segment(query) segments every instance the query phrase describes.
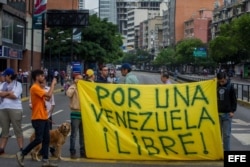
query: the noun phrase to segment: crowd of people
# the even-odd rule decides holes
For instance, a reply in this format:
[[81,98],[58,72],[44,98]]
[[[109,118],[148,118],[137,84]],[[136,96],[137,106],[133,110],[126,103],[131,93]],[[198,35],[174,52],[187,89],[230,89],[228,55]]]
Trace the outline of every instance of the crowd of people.
[[[52,113],[55,106],[55,102],[53,92],[58,81],[59,80],[55,77],[52,81],[49,88],[46,82],[46,71],[40,70],[35,70],[31,72],[33,83],[30,88],[30,97],[29,104],[31,111],[31,122],[35,132],[35,139],[24,148],[24,142],[22,128],[22,121],[23,109],[21,99],[22,89],[22,85],[18,78],[19,72],[15,73],[13,69],[7,68],[1,73],[0,82],[0,125],[2,129],[0,140],[0,155],[5,153],[5,148],[7,144],[9,136],[10,126],[12,125],[17,141],[19,148],[19,150],[16,155],[19,166],[24,166],[24,157],[36,146],[42,142],[42,149],[40,153],[42,157],[43,165],[41,166],[58,166],[49,161],[49,150],[53,156],[54,151],[53,147],[49,149],[49,132],[52,128]],[[65,92],[69,100],[71,126],[70,143],[70,157],[73,159],[77,158],[76,142],[77,134],[79,134],[79,149],[81,158],[87,158],[84,142],[84,136],[83,125],[77,86],[78,81],[85,79],[86,81],[100,83],[118,83],[117,78],[115,76],[115,72],[109,72],[109,68],[103,65],[100,69],[100,75],[96,76],[94,71],[91,69],[87,69],[84,76],[79,74],[74,76],[73,81]],[[235,92],[232,85],[227,78],[227,74],[223,72],[219,72],[217,75],[218,85],[217,90],[218,110],[218,114],[220,122],[224,148],[225,152],[230,150],[230,139],[232,118],[237,107],[237,101]],[[131,65],[125,62],[121,67],[121,75],[125,78],[120,83],[127,84],[139,84],[139,81],[137,77],[132,71]],[[170,78],[168,72],[162,72],[160,78],[163,84],[171,84]],[[61,83],[62,86],[65,83]]]

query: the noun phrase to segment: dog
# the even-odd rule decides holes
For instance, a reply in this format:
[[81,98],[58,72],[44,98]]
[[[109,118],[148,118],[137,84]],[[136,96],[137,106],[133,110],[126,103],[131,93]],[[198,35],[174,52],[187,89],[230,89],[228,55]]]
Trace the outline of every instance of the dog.
[[[54,129],[50,130],[50,141],[49,146],[54,148],[55,149],[55,153],[52,155],[56,158],[61,160],[61,153],[63,144],[66,142],[67,137],[71,130],[71,126],[70,123],[66,122],[64,122],[56,129]],[[36,147],[32,149],[31,154],[32,160],[40,161],[40,159],[38,157],[39,151],[40,151],[42,147],[42,143],[36,146]],[[30,142],[32,142],[35,138],[35,133],[33,133],[30,138]]]

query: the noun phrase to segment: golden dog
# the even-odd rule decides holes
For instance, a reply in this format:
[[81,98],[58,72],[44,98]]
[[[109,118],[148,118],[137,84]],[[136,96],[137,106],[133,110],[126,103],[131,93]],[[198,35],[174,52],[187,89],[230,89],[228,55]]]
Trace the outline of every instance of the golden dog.
[[[50,130],[50,142],[49,146],[54,148],[55,150],[54,156],[58,159],[61,159],[61,153],[63,144],[66,142],[66,139],[71,129],[71,127],[70,123],[66,122],[62,124],[56,129]],[[31,152],[31,156],[33,160],[41,161],[40,160],[38,157],[38,154],[42,147],[42,144],[38,144]],[[30,138],[30,142],[32,142],[35,138],[35,133],[33,133]]]

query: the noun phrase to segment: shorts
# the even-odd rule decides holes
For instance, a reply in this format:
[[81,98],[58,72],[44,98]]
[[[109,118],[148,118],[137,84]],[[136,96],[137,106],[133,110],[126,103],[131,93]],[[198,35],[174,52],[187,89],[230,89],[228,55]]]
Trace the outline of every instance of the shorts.
[[19,138],[19,137],[23,137],[22,124],[22,120],[23,110],[21,109],[0,109],[0,125],[2,128],[1,138],[2,137],[9,137],[10,124],[11,126],[11,123],[16,137]]

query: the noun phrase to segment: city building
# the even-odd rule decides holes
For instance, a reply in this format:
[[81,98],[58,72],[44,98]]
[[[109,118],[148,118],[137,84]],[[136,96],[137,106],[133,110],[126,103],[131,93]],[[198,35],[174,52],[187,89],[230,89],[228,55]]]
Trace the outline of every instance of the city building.
[[212,20],[212,10],[200,9],[196,14],[192,15],[192,17],[184,22],[184,38],[196,38],[200,39],[203,43],[208,43],[211,39],[211,30],[210,28]]
[[224,0],[224,3],[221,3],[217,0],[215,4],[215,7],[213,13],[212,26],[211,24],[212,34],[212,39],[219,35],[219,29],[220,25],[226,23],[230,23],[232,20],[233,19],[238,17],[242,15],[242,14],[249,13],[250,11],[250,0]]
[[79,0],[78,5],[78,9],[81,10],[85,9],[85,0]]
[[[219,28],[221,24],[228,23],[229,23],[235,18],[237,18],[246,13],[250,13],[250,0],[224,0],[224,3],[221,3],[216,0],[215,7],[213,13],[212,26],[211,24],[212,39],[213,39],[220,34]],[[250,64],[247,62],[241,62],[243,63],[235,64],[234,66],[234,70],[236,75],[240,75],[242,72],[244,78],[249,78],[250,74]],[[230,65],[231,62],[227,62],[230,63],[227,65]]]
[[26,40],[26,31],[28,31],[28,29],[25,30],[26,24],[26,15],[25,17],[26,7],[25,0],[18,0],[20,1],[12,0],[0,0],[0,25],[1,29],[0,38],[0,71],[2,71],[8,67],[9,67],[13,68],[17,73],[19,66],[20,68],[20,63],[25,56],[26,52],[26,44],[25,46]]
[[140,34],[139,38],[140,44],[140,49],[146,50],[150,52],[153,56],[154,57],[158,54],[161,47],[162,42],[163,38],[162,31],[162,16],[156,16],[156,17],[146,20],[140,24],[141,29],[139,30],[142,31],[138,34]]
[[[40,29],[33,29],[32,20],[32,16],[33,10],[34,0],[0,0],[0,25],[2,31],[0,37],[0,54],[0,71],[8,67],[13,68],[16,72],[18,69],[22,69],[22,71],[29,71],[33,69],[41,68],[43,65],[43,57],[42,53],[44,45],[42,42],[43,41],[42,30]],[[46,9],[54,9],[63,10],[78,9],[80,0],[48,0]]]
[[127,36],[128,24],[128,17],[127,12],[128,14],[129,10],[136,9],[145,9],[159,11],[161,2],[166,1],[164,0],[116,0],[117,12],[117,23],[119,31],[122,35]]
[[99,0],[99,15],[101,19],[107,19],[108,22],[112,22],[113,24],[117,24],[117,18],[116,1],[114,0]]
[[154,17],[159,16],[159,11],[154,10],[142,9],[131,9],[133,10],[129,10],[127,14],[127,47],[134,49],[135,47],[135,43],[136,31],[139,31],[139,24],[144,21],[149,19],[156,18]]
[[[166,46],[173,45],[177,44],[176,43],[184,38],[184,22],[190,18],[195,12],[203,8],[205,9],[212,10],[214,9],[215,0],[202,0],[204,1],[198,0],[170,0],[168,3],[168,10],[164,11],[163,21],[164,23],[164,28],[167,27],[167,29],[164,29],[164,36],[163,43],[166,42]],[[224,0],[219,0],[220,3]]]

